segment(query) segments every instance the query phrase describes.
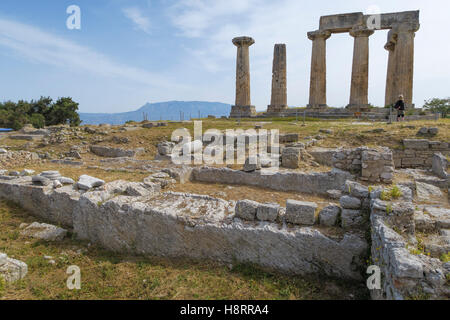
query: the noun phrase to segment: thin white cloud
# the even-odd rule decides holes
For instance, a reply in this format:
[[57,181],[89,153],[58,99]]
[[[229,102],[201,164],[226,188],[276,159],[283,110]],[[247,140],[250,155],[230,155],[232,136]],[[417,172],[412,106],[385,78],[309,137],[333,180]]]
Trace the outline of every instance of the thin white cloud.
[[162,75],[115,62],[109,57],[90,48],[41,30],[35,27],[14,21],[0,18],[0,47],[4,47],[8,48],[20,56],[34,62],[65,68],[75,72],[82,72],[139,84],[147,86],[161,88],[172,87],[181,87],[173,83],[173,81]]
[[125,16],[132,21],[135,26],[136,29],[143,31],[149,34],[151,30],[151,23],[149,18],[145,16],[144,15],[140,9],[136,7],[128,7],[130,8],[125,8],[122,10]]

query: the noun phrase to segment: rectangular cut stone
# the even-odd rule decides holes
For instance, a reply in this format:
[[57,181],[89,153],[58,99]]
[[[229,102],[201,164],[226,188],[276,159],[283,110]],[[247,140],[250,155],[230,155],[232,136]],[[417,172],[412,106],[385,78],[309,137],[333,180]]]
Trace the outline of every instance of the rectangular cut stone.
[[414,139],[404,139],[403,142],[404,146],[406,149],[423,150],[428,150],[429,148],[429,142],[428,140]]
[[318,207],[316,203],[291,200],[287,200],[286,205],[286,215],[285,217],[287,222],[295,224],[304,225],[315,225],[315,214],[317,207]]
[[277,218],[280,210],[280,206],[277,204],[266,203],[268,204],[263,204],[258,207],[257,210],[257,219],[261,221],[275,221]]
[[299,166],[301,159],[301,149],[297,148],[284,148],[282,152],[282,167],[284,168],[295,169],[299,168]]
[[320,19],[320,30],[328,30],[334,32],[334,33],[345,32],[349,31],[354,25],[361,25],[363,22],[363,13],[359,12],[357,13],[339,14],[335,15],[323,16]]
[[402,166],[415,165],[423,165],[424,163],[424,159],[420,158],[403,158],[402,161]]
[[241,200],[236,203],[235,211],[235,215],[240,218],[244,220],[248,220],[250,221],[255,220],[256,216],[257,210],[260,204],[257,202],[249,200]]

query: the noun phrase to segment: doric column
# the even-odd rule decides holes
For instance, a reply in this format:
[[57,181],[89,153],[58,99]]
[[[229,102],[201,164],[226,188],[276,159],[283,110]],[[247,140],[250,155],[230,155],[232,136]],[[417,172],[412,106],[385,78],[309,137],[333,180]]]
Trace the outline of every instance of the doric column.
[[286,59],[286,44],[275,44],[274,49],[272,80],[271,103],[268,107],[267,112],[272,113],[277,113],[282,111],[288,108],[287,103],[287,81],[286,70],[287,66]]
[[406,107],[407,108],[413,108],[413,85],[414,63],[414,41],[415,33],[420,27],[418,23],[403,23],[405,24],[400,24],[394,27],[394,31],[397,40],[395,50],[395,75],[394,79],[396,92],[395,96],[403,95]]
[[391,105],[396,102],[396,92],[394,78],[396,70],[395,69],[396,65],[395,60],[395,52],[396,36],[391,29],[388,34],[388,41],[384,48],[389,52],[388,61],[388,65],[386,81],[385,100],[385,106]]
[[237,37],[232,40],[233,44],[237,47],[236,76],[236,97],[235,104],[232,108],[230,117],[248,117],[256,115],[255,107],[251,105],[250,92],[250,74],[249,51],[249,47],[256,42],[250,37]]
[[311,68],[310,85],[310,96],[308,108],[327,108],[326,93],[326,41],[331,35],[330,31],[318,30],[319,31],[308,32],[308,38],[313,41],[312,50]]
[[353,64],[352,68],[351,91],[349,104],[347,107],[355,110],[356,111],[362,111],[363,109],[368,107],[368,84],[369,62],[369,36],[372,35],[375,31],[360,27],[355,27],[350,31],[350,35],[354,38]]

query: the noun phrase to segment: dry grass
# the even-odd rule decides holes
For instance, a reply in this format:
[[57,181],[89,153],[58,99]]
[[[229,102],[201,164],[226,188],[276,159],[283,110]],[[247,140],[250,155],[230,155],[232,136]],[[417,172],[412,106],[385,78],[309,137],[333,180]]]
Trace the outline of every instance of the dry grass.
[[237,185],[236,186],[221,184],[194,182],[189,182],[184,184],[176,184],[169,187],[169,190],[177,192],[181,192],[207,195],[227,200],[240,200],[244,198],[262,203],[277,203],[282,206],[286,206],[286,200],[290,199],[294,200],[315,202],[323,206],[329,203],[329,199],[315,195],[310,195],[293,192],[288,192],[278,191],[256,187]]
[[[109,252],[95,246],[68,238],[62,242],[50,243],[22,237],[19,232],[19,224],[37,221],[20,208],[8,203],[0,202],[0,252],[4,252],[12,257],[28,263],[29,273],[23,280],[6,286],[0,293],[0,299],[161,299],[342,299],[366,299],[367,295],[363,285],[354,283],[337,281],[324,277],[291,277],[269,273],[248,265],[235,265],[231,268],[207,261],[199,262],[181,259],[173,260],[123,255]],[[81,270],[81,291],[71,291],[66,288],[67,275],[66,270],[69,265],[78,265]],[[51,256],[57,262],[53,265],[49,263],[43,256]]]

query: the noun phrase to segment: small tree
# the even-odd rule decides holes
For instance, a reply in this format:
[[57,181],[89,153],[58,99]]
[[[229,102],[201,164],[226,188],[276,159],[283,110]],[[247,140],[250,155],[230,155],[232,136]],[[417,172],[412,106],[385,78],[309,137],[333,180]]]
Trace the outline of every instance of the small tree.
[[69,123],[72,126],[78,126],[81,122],[79,115],[77,112],[79,104],[75,102],[69,97],[64,97],[66,98],[61,98],[57,100],[57,102],[52,105],[49,111],[46,115],[46,125],[56,125]]
[[440,113],[443,118],[445,118],[449,113],[450,115],[450,98],[442,99],[437,98],[433,98],[433,99],[426,100],[424,105],[423,107],[428,110],[429,110],[434,113]]
[[36,128],[40,129],[44,127],[45,125],[45,118],[42,114],[36,113],[34,115],[33,113],[31,117],[30,118],[30,123]]

